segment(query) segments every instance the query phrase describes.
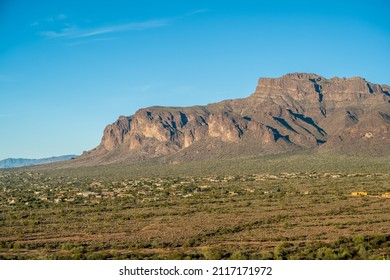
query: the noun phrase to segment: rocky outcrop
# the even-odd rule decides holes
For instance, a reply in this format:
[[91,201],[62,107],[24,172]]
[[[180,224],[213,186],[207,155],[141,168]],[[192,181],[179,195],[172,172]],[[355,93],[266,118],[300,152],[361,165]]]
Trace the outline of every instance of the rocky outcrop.
[[346,78],[336,78],[326,79],[320,76],[312,74],[293,73],[295,74],[288,74],[280,78],[274,79],[260,79],[254,95],[279,95],[292,97],[295,100],[314,103],[317,102],[322,103],[326,101],[351,101],[349,102],[360,101],[370,98],[372,100],[377,99],[382,100],[387,97],[386,92],[380,85],[371,83],[360,77]]
[[382,152],[390,143],[390,98],[389,87],[371,83],[360,77],[350,78],[334,78],[328,79],[314,74],[292,73],[279,78],[261,78],[254,93],[247,98],[223,101],[205,106],[188,107],[184,108],[152,107],[138,110],[134,115],[126,117],[122,116],[114,123],[106,127],[100,146],[93,150],[84,154],[81,158],[91,158],[99,154],[114,160],[126,158],[149,158],[177,154],[200,154],[206,157],[215,153],[230,154],[229,149],[235,150],[235,155],[273,153],[296,149],[314,148],[336,150],[346,152],[360,152],[364,146],[370,151]]

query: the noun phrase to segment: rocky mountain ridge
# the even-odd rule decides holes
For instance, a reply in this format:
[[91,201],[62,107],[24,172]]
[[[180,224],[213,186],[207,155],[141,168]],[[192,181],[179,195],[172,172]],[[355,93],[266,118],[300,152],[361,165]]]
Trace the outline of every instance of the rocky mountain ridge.
[[184,107],[152,107],[141,109],[131,116],[122,116],[115,122],[105,128],[101,144],[96,148],[83,154],[79,159],[86,162],[103,163],[132,159],[138,160],[166,156],[174,161],[201,159],[209,157],[219,157],[276,153],[300,149],[313,149],[332,150],[344,153],[358,153],[363,151],[373,155],[378,154],[389,153],[390,135],[390,87],[371,83],[360,77],[327,79],[316,74],[298,73],[291,73],[278,78],[260,78],[255,93],[246,98],[222,101],[204,106]]

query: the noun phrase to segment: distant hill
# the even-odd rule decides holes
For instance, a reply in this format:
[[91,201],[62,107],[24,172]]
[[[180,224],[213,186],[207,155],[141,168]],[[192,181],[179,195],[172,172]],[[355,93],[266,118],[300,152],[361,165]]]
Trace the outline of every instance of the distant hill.
[[53,157],[48,158],[36,159],[14,158],[8,158],[0,161],[0,168],[11,168],[27,166],[31,166],[36,165],[45,164],[63,161],[79,157],[76,155],[65,155],[61,156]]
[[223,101],[205,106],[181,107],[152,107],[141,109],[131,116],[122,116],[114,123],[106,127],[100,146],[85,153],[72,163],[73,166],[82,165],[94,165],[130,161],[135,162],[155,158],[159,158],[169,163],[187,162],[195,160],[216,159],[284,153],[289,151],[306,150],[331,151],[338,154],[375,156],[390,155],[390,86],[370,83],[361,77],[327,79],[315,74],[293,73],[277,78],[261,78],[254,93],[246,98]]

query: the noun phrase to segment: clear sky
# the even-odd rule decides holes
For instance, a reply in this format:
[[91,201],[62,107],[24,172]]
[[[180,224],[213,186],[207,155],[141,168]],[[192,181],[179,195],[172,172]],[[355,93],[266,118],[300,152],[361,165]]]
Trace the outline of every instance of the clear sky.
[[211,1],[196,0],[190,1],[160,1],[72,0],[62,1],[0,0],[0,159],[11,157],[36,158],[67,154],[79,154],[98,145],[106,125],[113,122],[121,115],[130,115],[140,108],[155,105],[185,106],[206,104],[225,99],[246,97],[254,91],[259,77],[278,77],[290,72],[305,72],[316,73],[329,78],[335,76],[344,77],[361,76],[375,83],[390,84],[390,0],[352,1],[260,1]]

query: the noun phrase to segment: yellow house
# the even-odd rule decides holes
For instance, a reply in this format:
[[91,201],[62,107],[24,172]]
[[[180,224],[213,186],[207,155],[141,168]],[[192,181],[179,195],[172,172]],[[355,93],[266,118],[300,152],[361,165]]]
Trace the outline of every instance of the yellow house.
[[355,196],[367,196],[368,193],[366,192],[352,192],[352,194],[350,195]]

